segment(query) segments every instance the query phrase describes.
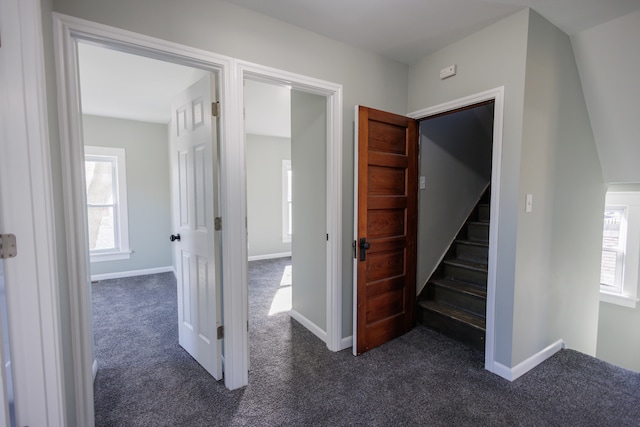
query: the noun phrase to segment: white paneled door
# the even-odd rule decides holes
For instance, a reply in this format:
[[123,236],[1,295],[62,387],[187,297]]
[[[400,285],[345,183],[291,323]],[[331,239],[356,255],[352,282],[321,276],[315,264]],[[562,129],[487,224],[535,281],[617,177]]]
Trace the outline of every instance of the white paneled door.
[[218,193],[217,120],[212,114],[212,104],[215,100],[215,80],[213,75],[209,75],[189,87],[175,99],[172,106],[171,137],[171,148],[173,183],[174,233],[171,237],[174,247],[177,278],[179,337],[179,344],[216,379],[222,378],[221,339],[217,339],[217,329],[221,322],[220,297],[220,252],[219,248],[220,232],[215,230],[215,220],[218,210]]

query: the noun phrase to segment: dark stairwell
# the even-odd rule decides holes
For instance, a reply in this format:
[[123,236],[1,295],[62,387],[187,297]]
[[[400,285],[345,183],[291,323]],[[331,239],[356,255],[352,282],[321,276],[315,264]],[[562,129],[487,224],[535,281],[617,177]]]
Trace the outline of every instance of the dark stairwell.
[[480,350],[484,350],[488,253],[489,243],[490,195],[490,188],[487,188],[450,247],[445,256],[430,278],[418,298],[417,314],[419,323],[465,343]]

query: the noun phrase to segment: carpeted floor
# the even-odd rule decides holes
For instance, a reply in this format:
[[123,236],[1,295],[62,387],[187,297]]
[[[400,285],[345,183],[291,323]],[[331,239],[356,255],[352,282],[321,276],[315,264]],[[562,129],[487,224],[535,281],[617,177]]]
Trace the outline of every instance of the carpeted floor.
[[289,259],[250,262],[250,335],[251,367],[248,387],[228,392],[222,382],[215,382],[177,343],[177,318],[175,281],[171,273],[104,281],[93,285],[94,329],[99,370],[95,382],[96,426],[399,426],[403,425],[446,426],[640,426],[640,374],[633,373],[571,350],[563,350],[512,384],[484,370],[482,355],[426,328],[418,327],[396,340],[356,358],[347,350],[336,353],[328,351],[323,343],[284,312],[278,312],[273,301],[277,293],[286,294],[288,288],[282,279]]

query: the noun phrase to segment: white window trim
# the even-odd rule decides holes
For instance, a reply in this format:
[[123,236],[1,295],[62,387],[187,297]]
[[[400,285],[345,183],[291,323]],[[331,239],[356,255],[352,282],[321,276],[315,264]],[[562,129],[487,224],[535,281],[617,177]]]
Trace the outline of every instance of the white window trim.
[[288,173],[291,169],[291,160],[284,159],[282,162],[282,239],[283,243],[288,243],[292,241],[292,234],[288,233],[289,226],[289,222],[288,191]]
[[635,308],[638,301],[638,285],[640,262],[640,223],[640,192],[619,192],[607,192],[605,205],[608,207],[626,207],[626,226],[621,229],[624,234],[624,265],[622,269],[622,286],[620,292],[613,292],[605,287],[601,286],[600,291],[600,301],[619,305],[631,308]]
[[114,251],[110,251],[90,252],[90,263],[130,259],[131,252],[129,244],[128,212],[127,197],[126,168],[126,153],[124,148],[88,146],[84,146],[85,156],[99,156],[116,158],[116,168],[117,172],[116,179],[117,200],[115,212],[117,226],[116,230],[119,249]]

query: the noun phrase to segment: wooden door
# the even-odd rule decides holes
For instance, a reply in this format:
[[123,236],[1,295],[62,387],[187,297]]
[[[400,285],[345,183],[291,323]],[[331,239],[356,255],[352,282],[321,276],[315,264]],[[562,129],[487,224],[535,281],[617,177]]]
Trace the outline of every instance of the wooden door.
[[215,82],[212,76],[207,76],[187,89],[175,99],[172,109],[171,146],[174,187],[174,234],[171,238],[175,245],[175,254],[178,288],[179,344],[216,379],[222,378],[221,340],[217,339],[217,328],[220,324],[220,275],[219,232],[215,230],[215,215],[218,199],[216,121],[212,116],[212,101],[215,97]]
[[416,283],[417,199],[418,193],[418,141],[417,122],[409,118],[360,106],[357,110],[357,174],[355,178],[357,197],[356,226],[356,286],[355,305],[356,321],[354,354],[360,354],[384,343],[409,331],[415,325]]

